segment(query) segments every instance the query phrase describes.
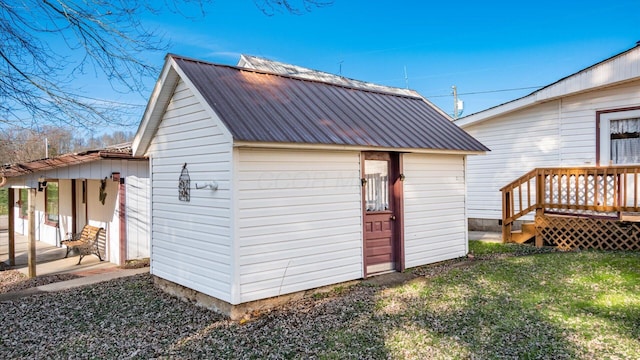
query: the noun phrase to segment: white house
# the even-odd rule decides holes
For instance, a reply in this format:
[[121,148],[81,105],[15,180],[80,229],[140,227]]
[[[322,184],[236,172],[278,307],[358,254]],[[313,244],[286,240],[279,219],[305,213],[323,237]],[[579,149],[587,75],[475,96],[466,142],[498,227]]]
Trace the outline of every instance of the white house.
[[149,157],[151,185],[151,272],[165,288],[193,298],[236,319],[251,302],[462,256],[467,254],[465,203],[465,170],[467,155],[484,153],[487,149],[417,94],[400,94],[304,79],[259,70],[214,64],[169,54],[133,143],[134,155]]
[[14,214],[14,231],[23,235],[28,235],[27,213],[28,205],[28,188],[37,188],[35,200],[35,240],[59,246],[67,233],[76,233],[81,231],[84,225],[91,225],[104,228],[106,240],[105,249],[105,260],[121,265],[127,260],[149,257],[148,200],[149,189],[148,162],[146,158],[131,156],[131,144],[123,144],[103,149],[71,154],[0,167],[0,176],[3,180],[4,186],[9,188]]
[[455,123],[492,150],[485,156],[469,158],[467,165],[468,216],[470,229],[499,229],[498,221],[501,217],[501,201],[500,188],[536,167],[605,166],[611,164],[640,164],[640,46],[636,46],[557,81],[526,96],[457,120]]

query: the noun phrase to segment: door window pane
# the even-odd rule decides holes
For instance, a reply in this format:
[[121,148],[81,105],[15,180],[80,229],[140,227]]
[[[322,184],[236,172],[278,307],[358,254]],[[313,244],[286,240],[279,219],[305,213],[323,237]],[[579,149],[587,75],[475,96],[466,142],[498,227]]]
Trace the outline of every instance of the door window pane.
[[365,160],[365,175],[366,183],[365,185],[366,211],[382,211],[389,210],[389,183],[388,181],[389,165],[388,161],[380,160]]

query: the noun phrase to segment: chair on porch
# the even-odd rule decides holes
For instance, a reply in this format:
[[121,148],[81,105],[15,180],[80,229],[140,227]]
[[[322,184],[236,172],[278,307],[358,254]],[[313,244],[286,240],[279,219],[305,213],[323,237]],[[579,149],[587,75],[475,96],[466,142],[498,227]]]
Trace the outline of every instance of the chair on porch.
[[78,250],[80,257],[78,263],[79,266],[84,256],[94,254],[103,262],[104,246],[105,242],[104,237],[104,228],[100,227],[101,228],[89,225],[85,225],[80,233],[75,234],[71,233],[67,233],[67,237],[60,243],[68,248],[65,257],[66,258],[72,250]]

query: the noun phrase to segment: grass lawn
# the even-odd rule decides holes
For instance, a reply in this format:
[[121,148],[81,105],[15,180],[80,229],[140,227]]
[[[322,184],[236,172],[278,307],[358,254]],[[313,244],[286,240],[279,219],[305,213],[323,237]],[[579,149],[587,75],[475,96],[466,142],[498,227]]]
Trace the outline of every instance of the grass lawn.
[[476,257],[409,270],[417,277],[402,285],[385,287],[362,283],[304,299],[260,316],[242,324],[228,321],[215,314],[167,296],[154,287],[148,275],[116,280],[99,285],[55,294],[38,295],[0,305],[0,358],[32,357],[163,358],[228,358],[409,359],[489,359],[498,358],[521,359],[640,359],[640,252],[545,252],[525,246],[472,242],[469,247]]

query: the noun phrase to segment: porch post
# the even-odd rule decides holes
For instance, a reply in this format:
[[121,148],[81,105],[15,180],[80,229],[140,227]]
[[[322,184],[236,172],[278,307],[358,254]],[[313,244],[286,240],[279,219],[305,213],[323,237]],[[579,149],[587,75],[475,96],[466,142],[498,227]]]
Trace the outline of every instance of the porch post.
[[119,181],[119,245],[120,249],[119,250],[119,263],[122,265],[126,263],[127,251],[127,233],[126,194],[126,190],[125,179],[123,176]]
[[15,190],[12,188],[8,188],[8,244],[9,266],[15,266],[15,212],[14,208],[15,204]]
[[35,206],[36,188],[29,188],[28,191],[28,275],[30,279],[36,277],[36,260],[35,227],[35,222],[36,218],[35,213]]

